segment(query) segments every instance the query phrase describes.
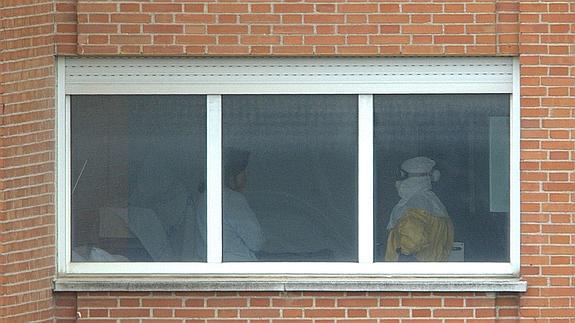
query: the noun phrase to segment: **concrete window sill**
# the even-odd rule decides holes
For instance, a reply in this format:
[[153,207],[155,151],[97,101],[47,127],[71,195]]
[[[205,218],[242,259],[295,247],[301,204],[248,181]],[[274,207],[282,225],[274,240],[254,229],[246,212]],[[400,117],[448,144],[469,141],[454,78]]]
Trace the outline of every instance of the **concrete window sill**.
[[165,277],[87,276],[68,276],[54,280],[54,291],[87,291],[91,292],[104,291],[242,291],[350,291],[431,292],[525,292],[527,288],[527,283],[516,278],[398,278],[287,278],[261,278],[200,277]]

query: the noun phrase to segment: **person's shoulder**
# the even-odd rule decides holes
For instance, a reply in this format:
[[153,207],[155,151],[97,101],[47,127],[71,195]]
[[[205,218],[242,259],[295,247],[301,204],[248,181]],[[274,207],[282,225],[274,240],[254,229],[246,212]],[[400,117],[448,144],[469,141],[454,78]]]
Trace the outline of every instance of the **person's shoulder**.
[[235,202],[246,203],[247,201],[245,197],[242,193],[232,190],[228,188],[225,188],[224,191],[224,199],[227,201],[231,202]]

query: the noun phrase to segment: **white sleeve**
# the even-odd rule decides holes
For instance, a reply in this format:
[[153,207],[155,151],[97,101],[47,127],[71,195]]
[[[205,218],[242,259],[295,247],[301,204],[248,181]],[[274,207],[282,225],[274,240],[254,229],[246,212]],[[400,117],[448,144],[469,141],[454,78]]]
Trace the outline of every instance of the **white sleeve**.
[[260,225],[255,214],[242,194],[236,192],[232,197],[233,203],[229,205],[231,213],[227,215],[227,221],[234,229],[240,238],[250,250],[257,251],[262,248],[264,241],[263,233],[262,233]]

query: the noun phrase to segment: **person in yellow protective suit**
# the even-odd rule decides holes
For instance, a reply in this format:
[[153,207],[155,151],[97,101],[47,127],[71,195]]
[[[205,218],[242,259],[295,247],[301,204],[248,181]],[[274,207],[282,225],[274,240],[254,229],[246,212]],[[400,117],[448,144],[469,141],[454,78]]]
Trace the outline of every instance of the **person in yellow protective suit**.
[[385,261],[425,261],[430,262],[447,260],[453,245],[454,233],[453,226],[446,209],[443,204],[432,190],[432,182],[439,181],[440,173],[434,168],[436,162],[426,157],[415,157],[402,163],[401,167],[402,179],[396,182],[396,188],[401,199],[393,209],[387,228],[389,232],[386,250]]

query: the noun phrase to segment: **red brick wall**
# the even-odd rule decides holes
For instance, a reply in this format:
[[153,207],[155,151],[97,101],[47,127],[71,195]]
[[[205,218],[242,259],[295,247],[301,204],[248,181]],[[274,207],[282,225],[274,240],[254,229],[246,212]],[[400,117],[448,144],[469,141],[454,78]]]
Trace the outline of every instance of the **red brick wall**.
[[[141,317],[208,322],[241,322],[278,323],[288,320],[321,323],[356,320],[407,321],[428,318],[443,322],[516,320],[561,322],[575,319],[575,137],[575,3],[571,0],[399,0],[374,1],[362,0],[227,1],[159,0],[140,1],[99,0],[3,0],[4,96],[2,151],[2,238],[0,262],[2,269],[2,315],[10,315],[9,322],[50,319],[52,299],[49,281],[54,274],[53,141],[53,50],[62,55],[363,55],[456,55],[521,56],[521,112],[522,118],[521,165],[522,277],[530,284],[527,293],[518,295],[474,293],[71,293],[57,293],[55,315],[59,321],[75,321],[77,312],[85,319],[133,322]],[[53,26],[49,19],[55,20],[55,47],[51,47]]]
[[3,108],[1,112],[0,181],[2,189],[0,204],[0,273],[1,277],[0,312],[0,322],[52,321],[53,314],[52,280],[55,272],[54,231],[55,216],[54,209],[54,76],[53,2],[49,0],[3,0],[0,12],[2,27],[0,40],[2,51]]
[[[78,0],[76,9],[71,0],[65,0],[58,4],[64,18],[57,28],[61,33],[59,48],[62,54],[99,55],[300,55],[517,55],[519,0],[478,1],[470,0],[440,1],[215,1],[102,1]],[[78,12],[75,18],[69,13]]]
[[529,290],[521,299],[523,317],[563,317],[575,320],[575,37],[575,1],[522,1],[520,7],[520,38],[521,66],[522,159],[522,276],[529,284]]
[[400,293],[330,292],[290,292],[286,293],[272,292],[223,292],[187,293],[177,292],[153,293],[141,292],[87,293],[83,292],[75,295],[69,293],[62,296],[59,301],[62,304],[58,323],[72,321],[76,312],[79,321],[115,322],[119,319],[127,323],[129,318],[140,318],[144,322],[157,322],[152,319],[162,319],[166,322],[246,323],[250,321],[256,323],[325,323],[332,322],[353,323],[400,322],[415,322],[419,321],[438,322],[448,319],[452,322],[462,322],[467,319],[477,319],[477,322],[516,322],[519,317],[519,296],[515,294],[457,293]]

